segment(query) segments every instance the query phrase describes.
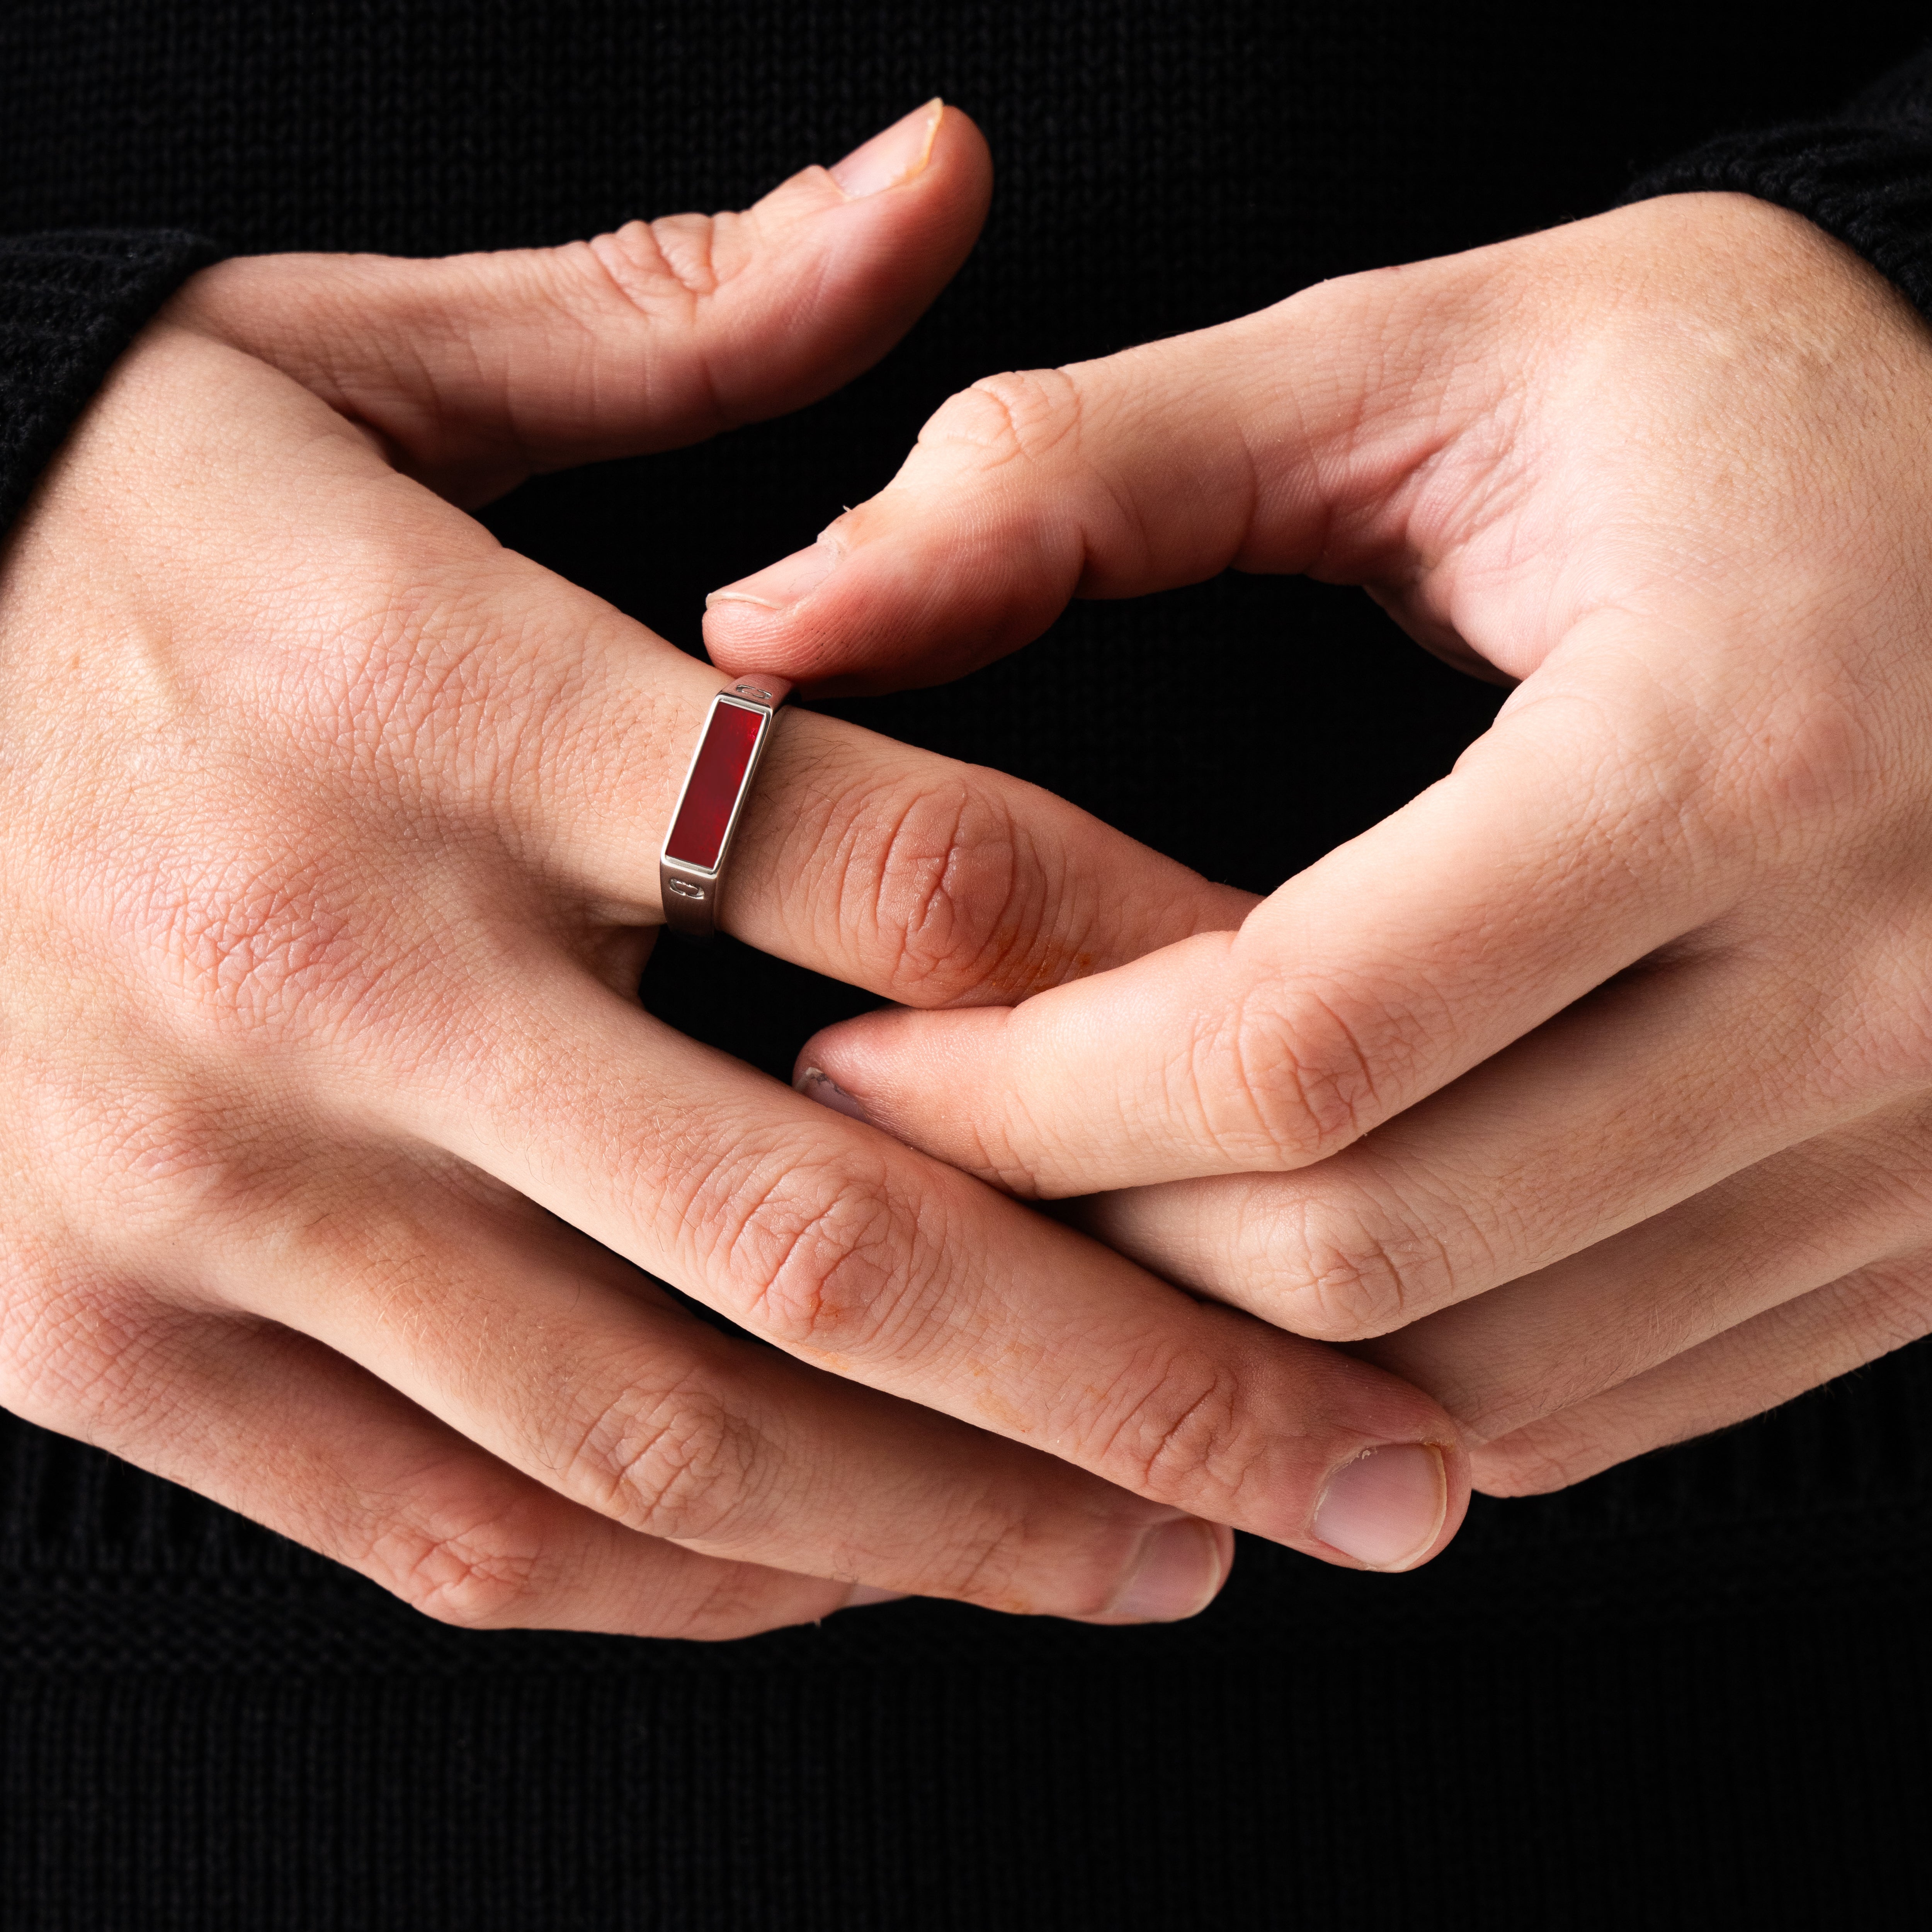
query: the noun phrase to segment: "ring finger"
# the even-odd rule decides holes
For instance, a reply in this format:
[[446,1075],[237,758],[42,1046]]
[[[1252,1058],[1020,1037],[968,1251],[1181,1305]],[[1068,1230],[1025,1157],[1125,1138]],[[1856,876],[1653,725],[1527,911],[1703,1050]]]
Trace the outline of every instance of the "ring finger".
[[225,1302],[313,1336],[484,1450],[637,1540],[664,1539],[720,1561],[978,1602],[997,1608],[1117,1621],[1191,1614],[1216,1593],[1232,1555],[1226,1534],[1010,1443],[717,1333],[686,1312],[616,1258],[471,1174],[424,1177],[412,1160],[401,1190],[394,1173],[358,1176],[354,1222],[338,1221],[323,1203],[344,1185],[338,1172],[290,1238],[284,1220],[230,1237],[213,1286]]

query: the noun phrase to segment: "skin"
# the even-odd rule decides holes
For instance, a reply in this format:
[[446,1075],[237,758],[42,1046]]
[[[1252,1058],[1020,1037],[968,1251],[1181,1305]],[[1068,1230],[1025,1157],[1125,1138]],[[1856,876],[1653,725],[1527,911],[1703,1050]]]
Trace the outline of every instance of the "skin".
[[[1436,1444],[1442,1495],[1414,1562],[1453,1536],[1468,1492],[1456,1426],[1437,1403],[1390,1374],[1179,1292],[1117,1252],[646,1018],[634,992],[658,920],[655,852],[718,673],[498,544],[464,512],[538,469],[671,446],[818,396],[884,352],[964,258],[985,211],[990,169],[976,130],[934,103],[832,170],[809,167],[746,214],[676,217],[565,248],[424,262],[296,256],[230,262],[195,278],[124,356],[8,539],[0,582],[0,1126],[8,1182],[0,1234],[0,1401],[256,1516],[455,1622],[730,1636],[907,1591],[1108,1622],[1191,1613],[1220,1587],[1236,1524],[1340,1562],[1313,1523],[1331,1475],[1377,1444]],[[1238,916],[1232,897],[1033,788],[802,712],[781,720],[741,838],[724,923],[746,941],[913,1004],[1013,1000]],[[716,1333],[653,1286],[648,1269],[777,1347]]]
[[888,489],[832,525],[819,546],[714,598],[706,635],[715,656],[845,688],[935,681],[1024,644],[1074,596],[1133,596],[1237,567],[1364,585],[1420,643],[1515,689],[1452,776],[1215,932],[1000,1011],[876,1014],[823,1034],[803,1053],[888,1132],[1024,1197],[1080,1198],[1070,1216],[1171,1280],[1396,1368],[1438,1394],[1475,1439],[1478,1486],[1503,1494],[1556,1488],[1639,1452],[1753,1414],[1932,1329],[1932,567],[1924,430],[1932,418],[1932,331],[1876,272],[1798,218],[1741,196],[1672,196],[1472,254],[1325,284],[1237,322],[1062,370],[994,376],[945,405]]

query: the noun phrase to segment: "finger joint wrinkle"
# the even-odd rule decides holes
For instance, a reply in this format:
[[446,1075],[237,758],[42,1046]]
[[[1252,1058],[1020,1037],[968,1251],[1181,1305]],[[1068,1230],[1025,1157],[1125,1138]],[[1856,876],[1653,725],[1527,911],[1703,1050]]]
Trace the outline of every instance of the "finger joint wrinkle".
[[572,1460],[585,1474],[604,1512],[639,1532],[670,1538],[710,1536],[742,1511],[754,1489],[758,1456],[755,1433],[716,1390],[686,1382],[642,1405],[627,1391],[596,1417],[584,1432]]
[[742,1320],[782,1346],[814,1356],[865,1359],[893,1352],[892,1330],[913,1314],[910,1289],[924,1246],[916,1215],[893,1201],[884,1178],[840,1178],[814,1197],[794,1173],[776,1184],[742,1219],[727,1250]]

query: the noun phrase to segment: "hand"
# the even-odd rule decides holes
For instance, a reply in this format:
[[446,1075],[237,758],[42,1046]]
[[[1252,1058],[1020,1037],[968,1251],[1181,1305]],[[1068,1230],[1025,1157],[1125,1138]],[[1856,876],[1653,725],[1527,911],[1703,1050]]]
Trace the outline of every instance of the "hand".
[[892,1134],[1025,1196],[1088,1196],[1083,1224],[1154,1270],[1302,1334],[1350,1342],[1434,1390],[1479,1440],[1478,1484],[1502,1492],[1557,1486],[1638,1451],[1751,1414],[1932,1328],[1932,491],[1923,453],[1932,407],[1932,334],[1878,274],[1798,218],[1739,196],[1668,198],[1472,254],[1324,284],[1243,321],[1060,371],[993,377],[946,404],[888,490],[833,524],[818,546],[715,597],[706,629],[714,657],[843,686],[940,679],[1036,635],[1072,596],[1129,596],[1240,567],[1364,584],[1419,641],[1518,688],[1450,778],[1280,888],[1240,923],[1004,1011],[875,1015],[821,1034],[804,1054]]
[[[881,352],[958,265],[984,211],[988,164],[970,122],[916,115],[832,172],[808,169],[746,215],[675,218],[568,248],[422,263],[314,256],[233,262],[196,278],[122,362],[13,536],[0,590],[0,1066],[8,1096],[0,1388],[8,1406],[240,1508],[454,1621],[723,1636],[908,1590],[1108,1620],[1186,1614],[1220,1587],[1235,1522],[1328,1555],[1418,1561],[1452,1534],[1466,1490],[1452,1425],[1435,1404],[1382,1372],[1191,1301],[1096,1244],[655,1024],[633,997],[656,920],[656,848],[718,674],[496,543],[460,512],[536,469],[680,442],[817,394]],[[1042,794],[807,713],[781,721],[741,840],[725,921],[744,940],[904,1000],[1009,998],[1226,917],[1227,896]],[[789,1353],[720,1335],[652,1286],[646,1267]]]

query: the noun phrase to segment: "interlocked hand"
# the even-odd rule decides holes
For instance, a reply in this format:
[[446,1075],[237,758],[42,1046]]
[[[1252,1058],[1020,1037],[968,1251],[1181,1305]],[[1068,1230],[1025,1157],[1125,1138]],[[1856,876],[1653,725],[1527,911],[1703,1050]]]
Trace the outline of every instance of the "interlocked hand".
[[[636,224],[585,245],[430,262],[296,256],[231,262],[195,278],[122,360],[13,535],[0,586],[0,1134],[5,1157],[0,1388],[8,1406],[226,1501],[459,1622],[730,1636],[907,1589],[1105,1620],[1185,1615],[1219,1588],[1236,1523],[1330,1556],[1418,1561],[1453,1534],[1466,1490],[1453,1424],[1395,1377],[1183,1296],[1112,1252],[647,1018],[634,993],[657,920],[656,846],[718,674],[495,542],[463,512],[538,468],[664,447],[809,400],[881,353],[958,264],[984,213],[988,165],[971,124],[935,106],[740,214]],[[1233,898],[1031,788],[802,712],[781,721],[740,838],[724,922],[746,941],[904,1001],[1006,1000],[1228,920]],[[647,1268],[779,1348],[716,1333],[651,1284]],[[1427,1483],[1406,1492],[1364,1450],[1426,1442]]]
[[1275,891],[1239,922],[1006,1010],[874,1015],[827,1032],[804,1054],[890,1133],[1025,1196],[1084,1196],[1084,1224],[1152,1269],[1298,1333],[1349,1343],[1433,1390],[1479,1440],[1478,1484],[1503,1492],[1556,1486],[1642,1450],[1751,1414],[1932,1328],[1932,332],[1879,275],[1800,218],[1742,196],[1672,196],[1473,254],[1325,284],[1244,320],[1062,370],[992,377],[944,406],[890,488],[833,524],[818,546],[717,596],[706,622],[714,656],[830,685],[932,682],[1025,642],[1076,596],[1130,596],[1239,567],[1364,584],[1423,644],[1517,688],[1449,778]]

